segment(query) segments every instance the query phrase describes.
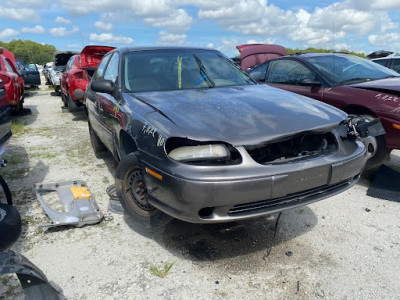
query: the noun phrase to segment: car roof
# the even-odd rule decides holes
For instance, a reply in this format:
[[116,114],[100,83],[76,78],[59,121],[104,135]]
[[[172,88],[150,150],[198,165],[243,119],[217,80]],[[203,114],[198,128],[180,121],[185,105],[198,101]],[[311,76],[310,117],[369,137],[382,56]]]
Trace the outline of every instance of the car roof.
[[169,47],[165,46],[161,47],[153,46],[140,46],[136,47],[129,47],[119,48],[112,51],[116,51],[116,50],[122,53],[128,52],[139,51],[158,50],[201,50],[214,51],[218,51],[216,50],[211,48],[193,47],[172,47],[174,46]]
[[[294,55],[288,56],[291,57],[306,58],[311,57],[333,56],[347,56],[352,54],[342,53],[343,52],[338,52],[320,53],[315,53],[307,52],[305,53],[298,53]],[[286,57],[288,57],[287,55]]]
[[374,61],[377,60],[381,60],[395,58],[400,58],[400,54],[398,53],[393,53],[389,55],[388,56],[371,59]]

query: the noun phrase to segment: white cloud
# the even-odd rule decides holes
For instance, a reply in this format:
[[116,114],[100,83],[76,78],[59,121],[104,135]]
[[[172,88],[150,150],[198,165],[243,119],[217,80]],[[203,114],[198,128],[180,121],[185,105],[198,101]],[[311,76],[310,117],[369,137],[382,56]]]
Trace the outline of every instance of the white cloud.
[[127,45],[132,44],[134,43],[134,39],[127,37],[121,35],[115,36],[111,33],[100,33],[102,34],[91,33],[89,39],[92,41],[108,44],[112,44]]
[[40,16],[39,15],[35,10],[27,8],[10,8],[0,7],[0,18],[6,19],[13,20],[28,22],[40,22],[41,20]]
[[30,7],[35,8],[42,7],[46,2],[46,0],[5,0],[3,6],[8,7]]
[[13,38],[17,37],[19,34],[19,32],[17,30],[9,28],[7,28],[1,31],[0,32],[0,40],[4,41],[8,41]]
[[373,0],[371,4],[371,8],[374,9],[387,10],[391,10],[400,9],[400,0]]
[[79,50],[83,48],[82,45],[78,44],[67,44],[66,46],[65,44],[63,48],[73,50]]
[[111,31],[113,28],[113,24],[111,23],[105,23],[101,21],[98,21],[94,23],[94,25],[98,30],[103,31]]
[[392,32],[392,33],[381,34],[377,35],[374,34],[369,36],[368,39],[369,43],[374,46],[378,47],[382,47],[386,49],[395,50],[396,50],[400,49],[400,34],[396,32]]
[[58,27],[50,28],[49,31],[52,36],[57,37],[61,37],[73,34],[79,31],[79,27],[74,25],[71,31],[68,31],[66,27]]
[[22,27],[21,30],[22,33],[26,33],[39,34],[44,34],[46,32],[44,28],[42,26],[38,25],[35,26],[31,28],[27,27]]
[[192,18],[182,9],[174,10],[171,15],[166,15],[165,17],[151,18],[145,18],[144,21],[147,25],[155,27],[167,27],[169,32],[180,33],[188,30],[191,26],[192,22]]
[[165,31],[161,31],[159,34],[159,38],[157,42],[158,45],[171,46],[180,46],[189,44],[186,42],[187,36],[186,34],[176,34]]
[[72,22],[71,20],[63,18],[64,17],[58,16],[54,21],[55,23],[62,24],[71,24]]

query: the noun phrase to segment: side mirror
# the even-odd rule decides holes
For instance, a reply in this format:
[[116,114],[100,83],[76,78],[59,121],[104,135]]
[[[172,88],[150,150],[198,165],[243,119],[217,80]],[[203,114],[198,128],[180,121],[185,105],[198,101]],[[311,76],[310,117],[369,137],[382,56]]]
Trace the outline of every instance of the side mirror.
[[254,72],[250,72],[249,76],[255,81],[257,82],[261,81],[261,72],[255,71]]
[[308,78],[304,78],[300,80],[299,80],[298,84],[302,86],[307,86],[314,87],[321,86],[321,82],[319,81]]
[[113,94],[115,90],[115,87],[113,82],[109,80],[95,80],[90,83],[90,85],[91,89],[95,92],[111,94]]

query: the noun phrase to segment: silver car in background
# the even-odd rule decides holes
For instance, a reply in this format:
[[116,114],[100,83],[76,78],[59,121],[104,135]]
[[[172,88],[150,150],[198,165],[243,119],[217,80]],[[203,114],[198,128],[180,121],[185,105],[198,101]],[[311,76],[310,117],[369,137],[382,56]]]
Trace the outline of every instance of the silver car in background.
[[49,80],[52,85],[53,85],[56,93],[60,92],[60,79],[64,70],[65,70],[65,66],[59,66],[48,69],[48,72],[50,80]]

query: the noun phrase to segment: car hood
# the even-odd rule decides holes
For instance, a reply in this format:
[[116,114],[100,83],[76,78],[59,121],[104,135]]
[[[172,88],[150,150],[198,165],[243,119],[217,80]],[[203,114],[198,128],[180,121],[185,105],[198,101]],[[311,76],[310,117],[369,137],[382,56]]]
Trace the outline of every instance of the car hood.
[[[263,85],[246,86],[170,91],[135,93],[136,97],[154,108],[171,121],[190,139],[202,141],[224,141],[234,145],[252,145],[267,141],[275,140],[304,131],[326,131],[334,129],[346,117],[345,113],[333,107],[318,101],[299,95],[282,90]],[[154,114],[148,114],[147,117],[151,123]]]
[[103,46],[91,45],[85,47],[80,54],[80,59],[81,67],[84,68],[96,68],[105,54],[110,51],[114,49],[115,49],[115,47]]
[[395,77],[393,78],[388,78],[370,81],[354,84],[348,85],[352,87],[381,91],[395,91],[399,92],[400,90],[400,77]]

